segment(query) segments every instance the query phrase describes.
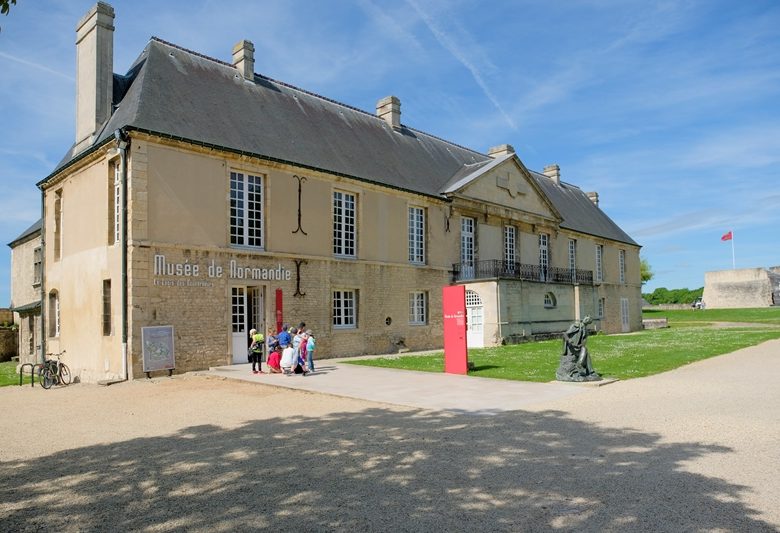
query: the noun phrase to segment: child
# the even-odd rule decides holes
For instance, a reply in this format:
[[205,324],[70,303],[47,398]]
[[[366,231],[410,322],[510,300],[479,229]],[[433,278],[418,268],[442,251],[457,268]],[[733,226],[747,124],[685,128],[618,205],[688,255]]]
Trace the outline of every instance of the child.
[[292,373],[297,363],[295,360],[295,353],[293,348],[288,345],[282,350],[282,354],[280,364],[284,374],[289,375]]
[[315,339],[313,335],[311,330],[307,330],[305,334],[306,342],[306,356],[308,371],[310,372],[314,372],[313,355],[315,350],[316,344]]

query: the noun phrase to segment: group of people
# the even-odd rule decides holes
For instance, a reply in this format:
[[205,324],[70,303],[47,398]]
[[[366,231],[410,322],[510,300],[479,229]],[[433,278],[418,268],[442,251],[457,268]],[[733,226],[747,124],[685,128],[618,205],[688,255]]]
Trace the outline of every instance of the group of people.
[[306,324],[302,322],[296,327],[292,327],[288,324],[283,324],[281,329],[277,332],[273,327],[269,328],[266,336],[254,329],[250,330],[249,360],[252,364],[252,372],[256,374],[263,373],[262,367],[263,355],[267,354],[265,361],[270,373],[277,373],[289,375],[295,374],[304,375],[315,371],[314,364],[314,354],[316,346],[316,341],[311,330],[306,328]]

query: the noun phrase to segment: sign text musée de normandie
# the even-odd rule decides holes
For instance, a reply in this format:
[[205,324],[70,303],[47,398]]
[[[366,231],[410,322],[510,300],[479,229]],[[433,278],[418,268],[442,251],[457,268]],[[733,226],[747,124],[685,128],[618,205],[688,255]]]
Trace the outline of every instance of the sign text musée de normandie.
[[[163,254],[155,254],[154,259],[154,286],[202,287],[213,287],[212,279],[226,278],[233,280],[262,280],[289,281],[292,275],[291,271],[278,264],[275,268],[259,267],[250,267],[240,266],[236,260],[230,260],[227,270],[213,259],[203,268],[199,263],[192,263],[188,260],[179,263],[169,262]],[[159,279],[162,277],[173,277],[179,279]]]

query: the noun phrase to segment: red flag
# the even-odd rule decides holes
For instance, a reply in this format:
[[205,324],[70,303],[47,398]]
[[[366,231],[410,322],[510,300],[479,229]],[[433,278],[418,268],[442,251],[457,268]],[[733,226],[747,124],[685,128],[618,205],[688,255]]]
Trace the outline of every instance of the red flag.
[[729,233],[724,234],[721,238],[722,241],[728,241],[733,239],[733,232],[731,231],[727,232]]

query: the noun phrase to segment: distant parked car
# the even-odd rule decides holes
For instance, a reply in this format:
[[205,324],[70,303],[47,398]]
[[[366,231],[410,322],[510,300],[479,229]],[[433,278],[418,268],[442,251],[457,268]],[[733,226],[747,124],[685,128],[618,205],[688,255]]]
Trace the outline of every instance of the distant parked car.
[[691,305],[691,307],[695,310],[701,310],[705,308],[705,305],[702,299],[702,297],[697,297]]

